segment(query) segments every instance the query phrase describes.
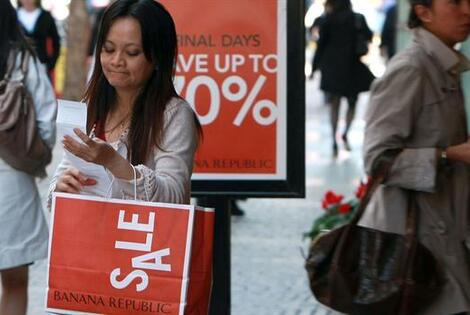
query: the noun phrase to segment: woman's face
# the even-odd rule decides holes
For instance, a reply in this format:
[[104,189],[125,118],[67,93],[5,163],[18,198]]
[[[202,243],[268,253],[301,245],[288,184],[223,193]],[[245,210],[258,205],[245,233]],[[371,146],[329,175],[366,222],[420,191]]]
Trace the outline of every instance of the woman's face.
[[449,46],[453,47],[456,43],[464,41],[470,33],[470,0],[433,0],[431,7],[427,7],[417,8],[417,14],[423,22],[424,27],[433,33]]
[[36,1],[37,0],[19,0],[20,3],[24,9],[29,10],[33,10],[37,8]]
[[115,20],[111,26],[103,44],[100,55],[100,59],[104,75],[110,84],[118,91],[127,91],[134,92],[140,89],[150,77],[154,69],[154,65],[147,60],[143,51],[140,25],[136,19],[129,17],[123,17]]

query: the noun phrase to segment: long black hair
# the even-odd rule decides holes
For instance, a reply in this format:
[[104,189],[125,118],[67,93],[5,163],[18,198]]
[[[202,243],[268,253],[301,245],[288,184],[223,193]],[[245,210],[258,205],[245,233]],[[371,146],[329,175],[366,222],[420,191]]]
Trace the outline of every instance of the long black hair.
[[331,8],[331,12],[333,13],[343,11],[351,11],[352,9],[352,5],[350,0],[327,0],[325,4]]
[[0,0],[0,71],[0,79],[4,77],[7,65],[8,57],[11,50],[18,50],[21,52],[28,50],[31,55],[35,55],[32,49],[24,35],[18,21],[16,11],[9,0]]
[[[134,164],[144,163],[155,146],[162,150],[166,150],[161,145],[164,122],[164,111],[169,100],[174,97],[179,97],[175,89],[173,82],[177,52],[177,40],[175,24],[171,16],[163,5],[153,0],[117,0],[106,9],[102,18],[97,39],[95,65],[90,82],[85,93],[85,100],[88,104],[88,117],[87,128],[89,132],[95,123],[105,121],[108,113],[113,110],[116,103],[116,90],[109,83],[103,73],[100,57],[100,53],[112,24],[119,18],[132,17],[140,24],[143,50],[146,58],[154,67],[152,74],[141,90],[135,101],[133,109],[128,137],[128,159]],[[194,115],[199,133],[201,129],[196,117]]]
[[410,6],[410,10],[408,20],[408,27],[412,29],[418,27],[422,26],[422,22],[417,15],[415,11],[415,6],[418,5],[422,5],[426,7],[431,7],[433,2],[433,0],[409,0]]

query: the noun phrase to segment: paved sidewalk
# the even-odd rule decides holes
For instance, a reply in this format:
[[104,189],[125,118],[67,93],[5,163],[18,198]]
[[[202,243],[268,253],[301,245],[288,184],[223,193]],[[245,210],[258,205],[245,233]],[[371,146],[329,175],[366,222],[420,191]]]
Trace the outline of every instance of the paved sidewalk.
[[[306,199],[249,199],[238,204],[246,211],[245,217],[232,217],[232,315],[313,315],[334,314],[315,302],[309,290],[302,252],[306,251],[308,243],[302,239],[302,233],[308,230],[314,218],[321,213],[320,201],[325,191],[331,189],[351,197],[362,174],[361,150],[363,123],[361,119],[367,96],[361,96],[358,111],[358,117],[353,126],[350,137],[352,152],[342,150],[336,160],[331,158],[331,138],[328,123],[328,107],[322,104],[322,96],[318,89],[318,82],[307,83],[306,155]],[[27,315],[37,315],[44,314],[44,300],[46,277],[46,261],[41,261],[31,267],[29,292],[31,296]],[[59,144],[54,153],[54,159],[49,175],[57,164],[62,153]],[[44,200],[47,194],[48,180],[40,182],[40,193]]]
[[361,150],[363,123],[361,119],[367,100],[367,95],[361,96],[358,112],[359,119],[355,121],[350,136],[352,152],[341,150],[337,159],[332,159],[330,131],[328,121],[328,107],[323,104],[321,93],[317,90],[318,82],[307,82],[306,157],[306,199],[250,199],[238,204],[247,211],[245,217],[232,218],[232,315],[312,315],[335,314],[315,302],[308,286],[302,251],[306,252],[308,245],[307,241],[302,240],[302,233],[308,230],[314,218],[321,213],[320,201],[325,191],[332,189],[346,196],[352,196],[362,174]]

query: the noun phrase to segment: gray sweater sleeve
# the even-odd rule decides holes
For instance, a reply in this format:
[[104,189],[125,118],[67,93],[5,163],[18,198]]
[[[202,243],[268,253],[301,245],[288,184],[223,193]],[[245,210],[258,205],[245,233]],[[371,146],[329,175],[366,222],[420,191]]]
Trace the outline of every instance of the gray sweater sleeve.
[[180,203],[188,204],[190,201],[190,182],[193,166],[194,156],[197,145],[197,134],[194,113],[189,105],[183,101],[174,99],[165,113],[162,146],[165,151],[154,148],[154,153],[151,161],[145,165],[137,165],[135,168],[139,175],[136,181],[132,180],[128,181],[115,178],[113,190],[120,189],[123,198],[130,199],[134,199],[134,188],[137,188],[137,199],[157,202]]

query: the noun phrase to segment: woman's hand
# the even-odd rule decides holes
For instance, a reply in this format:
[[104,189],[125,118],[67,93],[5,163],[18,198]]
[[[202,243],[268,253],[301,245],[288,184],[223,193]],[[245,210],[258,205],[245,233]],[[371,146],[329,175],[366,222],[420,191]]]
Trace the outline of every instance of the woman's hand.
[[83,187],[84,186],[96,185],[96,180],[87,177],[75,168],[71,167],[66,170],[57,180],[56,185],[55,191],[58,192],[74,193],[79,194]]
[[470,138],[468,138],[466,142],[453,146],[449,146],[446,150],[446,154],[448,159],[453,160],[461,161],[465,163],[470,164]]
[[[64,136],[63,144],[65,149],[80,158],[86,161],[101,165],[108,169],[114,176],[121,179],[130,180],[134,178],[134,172],[131,164],[107,143],[98,138],[94,138],[92,139],[89,137],[79,129],[75,127],[74,132],[84,143],[80,143],[69,136]],[[135,175],[139,178],[139,173]]]
[[120,156],[109,144],[102,140],[98,138],[93,138],[93,139],[89,137],[79,129],[75,127],[74,131],[77,136],[84,142],[80,143],[69,136],[64,136],[63,144],[65,149],[76,156],[86,161],[101,165],[105,167],[115,163],[116,160],[120,158]]

